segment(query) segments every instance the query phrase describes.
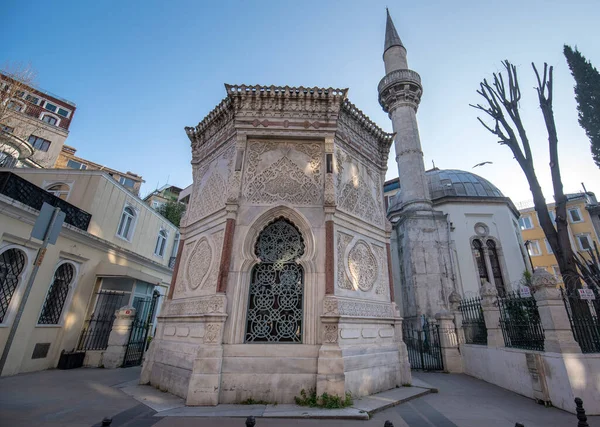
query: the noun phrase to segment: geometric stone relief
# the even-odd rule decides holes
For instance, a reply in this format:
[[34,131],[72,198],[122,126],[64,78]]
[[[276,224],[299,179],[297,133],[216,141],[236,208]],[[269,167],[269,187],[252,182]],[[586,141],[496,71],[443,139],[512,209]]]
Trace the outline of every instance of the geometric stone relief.
[[243,194],[247,202],[259,204],[271,204],[282,201],[297,205],[317,205],[322,203],[323,197],[323,179],[321,171],[322,153],[322,145],[315,143],[297,143],[249,141],[248,145],[244,187]]
[[206,325],[204,338],[204,342],[207,343],[213,343],[217,342],[221,329],[221,324],[210,323]]
[[189,257],[187,261],[186,269],[187,273],[187,282],[190,289],[195,290],[201,285],[203,285],[206,279],[208,278],[213,256],[211,247],[206,237],[202,237],[198,242]]
[[354,237],[350,235],[339,231],[337,233],[337,257],[338,263],[337,274],[337,282],[339,288],[344,289],[352,290],[353,288],[352,282],[349,280],[348,275],[346,271],[345,264],[345,256],[346,250],[349,244]]
[[163,315],[166,316],[182,316],[184,315],[193,316],[216,313],[225,313],[225,296],[214,296],[209,298],[194,300],[170,300]]
[[323,315],[328,316],[340,316],[361,317],[384,318],[391,318],[395,317],[394,309],[391,303],[380,303],[336,297],[334,298],[328,298],[324,300],[323,311]]
[[230,146],[229,148],[205,160],[203,164],[198,167],[194,167],[193,174],[193,183],[191,201],[188,208],[186,224],[190,224],[220,209],[224,208],[226,199],[228,194],[228,178],[230,167],[235,151],[235,146]]
[[348,253],[348,268],[354,287],[366,292],[372,289],[379,276],[378,260],[376,258],[368,244],[362,240],[358,240]]
[[387,261],[384,255],[385,249],[382,247],[376,245],[372,245],[375,257],[377,260],[377,264],[379,267],[379,276],[377,280],[377,285],[375,291],[375,293],[379,295],[383,295],[387,296],[389,294],[388,277],[385,273],[387,272]]
[[374,224],[380,227],[384,227],[384,219],[382,189],[382,184],[380,175],[365,165],[359,163],[344,152],[341,148],[337,147],[336,151],[337,175],[337,204],[339,208],[370,223]]
[[334,343],[338,342],[338,325],[326,324],[324,325],[323,342],[326,343]]

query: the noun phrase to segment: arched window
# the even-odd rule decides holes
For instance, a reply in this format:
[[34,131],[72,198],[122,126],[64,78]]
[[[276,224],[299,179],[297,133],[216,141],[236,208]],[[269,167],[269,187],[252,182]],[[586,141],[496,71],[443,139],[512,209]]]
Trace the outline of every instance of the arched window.
[[132,236],[136,214],[133,208],[129,206],[126,206],[123,211],[117,231],[117,235],[127,240],[130,240]]
[[0,254],[0,323],[4,322],[10,303],[18,285],[21,273],[23,272],[26,258],[24,252],[18,249],[12,248],[5,251]]
[[479,276],[481,284],[484,280],[489,282],[489,276],[487,270],[483,248],[481,240],[477,239],[473,239],[472,245],[473,253],[475,258]]
[[158,234],[157,243],[156,241],[155,252],[154,250],[155,255],[162,257],[164,256],[165,249],[168,235],[166,230],[162,229],[161,229]]
[[72,283],[75,275],[75,268],[73,264],[67,262],[59,265],[54,274],[53,280],[46,297],[38,322],[38,324],[59,324],[62,312]]
[[12,155],[6,152],[2,151],[0,151],[0,168],[11,168],[16,167],[17,162],[17,158],[16,158]]
[[45,113],[43,113],[41,119],[42,121],[47,123],[51,125],[57,126],[58,124],[58,119],[55,117],[49,114]]
[[486,243],[488,250],[488,254],[492,270],[492,274],[494,281],[496,287],[499,295],[504,295],[505,289],[502,273],[497,250],[496,244],[493,240],[489,239]]
[[57,184],[52,184],[47,187],[46,190],[48,192],[63,200],[67,200],[68,196],[70,192],[70,188],[69,185],[62,183],[55,183]]
[[304,277],[303,268],[295,261],[304,254],[305,247],[303,239],[299,231],[294,225],[284,218],[280,218],[265,227],[258,237],[255,247],[255,253],[261,262],[252,269],[247,316],[245,342],[250,343],[254,342],[275,343],[283,342],[292,343],[302,343],[303,305],[303,291]]

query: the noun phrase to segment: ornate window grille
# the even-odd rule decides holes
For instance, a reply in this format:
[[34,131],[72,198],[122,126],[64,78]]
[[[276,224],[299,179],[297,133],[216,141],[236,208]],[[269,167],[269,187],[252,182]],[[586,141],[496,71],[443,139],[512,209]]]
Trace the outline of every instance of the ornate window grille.
[[70,263],[63,263],[55,270],[54,279],[47,294],[46,299],[37,324],[58,324],[69,292],[70,286],[72,284],[75,273],[75,267]]
[[302,343],[303,306],[303,295],[304,273],[302,267],[295,261],[304,254],[305,246],[300,231],[290,222],[282,217],[269,224],[260,234],[255,245],[255,253],[261,262],[253,268],[250,287],[246,326],[245,342],[250,343],[256,342],[275,343]]
[[12,248],[5,251],[0,254],[0,323],[3,323],[11,301],[19,282],[20,276],[24,269],[26,260],[24,252],[18,249]]
[[472,243],[473,251],[476,261],[479,276],[481,282],[485,281],[489,281],[489,277],[485,261],[485,256],[482,243],[479,239],[474,239]]

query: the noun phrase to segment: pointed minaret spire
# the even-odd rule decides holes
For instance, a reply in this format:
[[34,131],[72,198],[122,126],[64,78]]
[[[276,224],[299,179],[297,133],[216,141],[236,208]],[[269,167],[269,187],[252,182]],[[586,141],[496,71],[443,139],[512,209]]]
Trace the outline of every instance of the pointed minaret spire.
[[388,8],[386,7],[387,18],[386,27],[385,37],[384,54],[389,48],[393,46],[397,46],[404,47],[395,27],[389,12]]

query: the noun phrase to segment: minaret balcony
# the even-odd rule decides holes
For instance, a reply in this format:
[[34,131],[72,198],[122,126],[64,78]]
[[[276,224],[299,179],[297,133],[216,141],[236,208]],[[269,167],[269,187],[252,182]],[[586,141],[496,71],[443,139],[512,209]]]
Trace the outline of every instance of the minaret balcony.
[[378,86],[379,97],[379,101],[385,112],[389,112],[400,105],[408,105],[412,107],[416,110],[420,101],[422,90],[420,75],[414,71],[407,69],[402,69],[389,72],[380,82]]

